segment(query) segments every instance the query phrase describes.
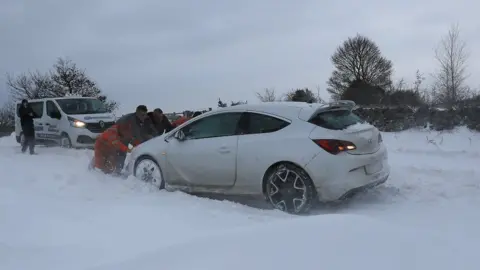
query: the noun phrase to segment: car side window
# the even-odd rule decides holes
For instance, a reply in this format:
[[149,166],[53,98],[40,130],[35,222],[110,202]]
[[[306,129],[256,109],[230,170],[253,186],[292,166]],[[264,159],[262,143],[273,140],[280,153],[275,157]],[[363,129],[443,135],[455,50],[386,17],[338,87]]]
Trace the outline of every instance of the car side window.
[[257,113],[248,113],[248,126],[246,134],[254,134],[269,133],[278,131],[284,128],[290,124],[290,123],[284,120],[271,116],[263,114]]
[[44,105],[44,101],[41,101],[37,102],[30,102],[29,104],[33,111],[36,115],[34,118],[41,118],[43,115]]
[[54,118],[55,114],[58,115],[60,115],[60,112],[57,106],[51,101],[47,101],[46,106],[47,115],[53,118]]
[[199,139],[219,137],[228,136],[232,136],[236,134],[237,125],[242,113],[238,113],[223,113],[210,116],[200,119],[190,124],[182,129],[182,130],[185,135],[186,139],[192,140],[193,139]]

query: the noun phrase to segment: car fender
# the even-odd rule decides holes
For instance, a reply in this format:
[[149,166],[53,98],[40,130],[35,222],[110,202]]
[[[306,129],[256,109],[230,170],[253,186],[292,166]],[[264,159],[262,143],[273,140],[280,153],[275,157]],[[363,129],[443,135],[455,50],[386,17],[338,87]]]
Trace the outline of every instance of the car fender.
[[165,168],[166,170],[166,162],[165,153],[168,146],[163,139],[163,136],[158,136],[147,141],[135,147],[129,156],[129,162],[127,166],[127,170],[129,174],[133,175],[134,166],[137,159],[143,156],[148,156],[157,162],[164,174],[166,175]]

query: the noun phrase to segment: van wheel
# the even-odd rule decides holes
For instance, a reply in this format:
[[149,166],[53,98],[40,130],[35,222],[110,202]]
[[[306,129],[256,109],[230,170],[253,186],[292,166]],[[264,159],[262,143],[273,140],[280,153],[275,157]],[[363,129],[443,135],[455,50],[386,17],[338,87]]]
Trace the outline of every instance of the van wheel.
[[72,148],[72,144],[70,139],[68,135],[69,134],[63,133],[61,136],[60,142],[60,146],[63,148]]

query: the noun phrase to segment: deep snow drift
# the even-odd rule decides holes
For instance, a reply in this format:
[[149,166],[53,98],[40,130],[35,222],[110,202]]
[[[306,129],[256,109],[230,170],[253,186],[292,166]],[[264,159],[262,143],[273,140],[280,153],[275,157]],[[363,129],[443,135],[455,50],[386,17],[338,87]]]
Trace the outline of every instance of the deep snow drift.
[[342,205],[320,208],[310,217],[295,217],[277,211],[256,209],[236,203],[211,200],[182,194],[159,191],[134,179],[122,180],[87,171],[91,151],[38,147],[38,156],[23,155],[12,137],[0,138],[0,260],[0,270],[57,269],[121,270],[164,269],[223,269],[276,269],[364,269],[423,269],[478,269],[477,248],[480,238],[480,210],[480,135],[459,128],[455,133],[418,131],[383,134],[389,153],[392,175],[387,184],[357,197]]

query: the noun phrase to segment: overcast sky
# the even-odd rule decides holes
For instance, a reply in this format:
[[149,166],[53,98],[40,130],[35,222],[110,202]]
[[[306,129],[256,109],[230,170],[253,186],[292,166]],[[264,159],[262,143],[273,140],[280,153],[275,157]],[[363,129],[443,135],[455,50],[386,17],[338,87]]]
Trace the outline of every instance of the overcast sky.
[[394,62],[395,76],[413,80],[416,68],[428,74],[434,71],[435,65],[433,50],[452,23],[460,23],[462,37],[468,42],[471,54],[469,83],[474,87],[480,86],[480,62],[480,20],[478,16],[480,2],[472,0],[404,0],[400,1],[306,0],[169,0],[0,0],[0,101],[7,99],[4,74],[34,70],[47,71],[58,57],[67,57],[86,69],[108,96],[120,102],[122,111],[133,110],[136,105],[145,104],[150,108],[159,107],[166,111],[215,107],[219,98],[225,101],[247,100],[256,103],[255,92],[271,86],[279,93],[294,88],[319,86],[326,98],[326,81],[333,70],[329,57],[345,39],[358,33],[368,36],[379,45],[384,55]]

